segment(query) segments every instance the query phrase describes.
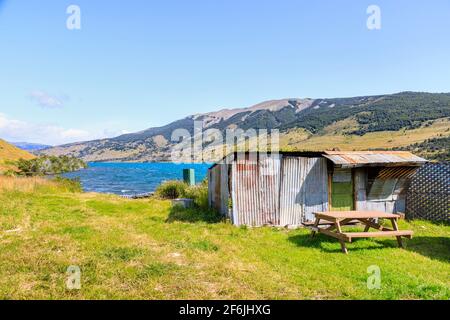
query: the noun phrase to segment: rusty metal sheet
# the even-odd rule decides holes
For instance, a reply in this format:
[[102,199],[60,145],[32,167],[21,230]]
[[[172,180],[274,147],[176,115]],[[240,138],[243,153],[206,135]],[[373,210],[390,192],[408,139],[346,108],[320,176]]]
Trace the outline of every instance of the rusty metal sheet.
[[425,163],[428,161],[420,157],[416,156],[409,152],[401,151],[325,151],[324,156],[333,162],[337,166],[350,168],[351,167],[383,165],[394,166],[402,165],[405,166],[417,166]]
[[326,160],[322,158],[290,157],[284,157],[282,161],[282,170],[280,196],[280,225],[285,226],[298,226],[305,221],[312,221],[314,217],[313,212],[328,211],[328,196],[327,167]]
[[280,221],[279,212],[279,202],[280,180],[280,167],[281,161],[279,155],[275,157],[264,157],[258,160],[259,167],[259,184],[260,188],[259,203],[259,210],[263,217],[265,223],[272,225],[279,225]]
[[233,211],[233,223],[236,225],[253,225],[259,223],[259,219],[255,221],[255,213],[258,209],[258,195],[257,191],[258,187],[257,172],[257,163],[246,163],[246,160],[237,160],[232,162],[232,189]]
[[247,159],[236,159],[232,164],[232,189],[233,211],[233,223],[237,225],[262,226],[263,225],[278,225],[279,221],[279,207],[278,203],[279,199],[280,163],[281,155],[264,157],[255,161]]

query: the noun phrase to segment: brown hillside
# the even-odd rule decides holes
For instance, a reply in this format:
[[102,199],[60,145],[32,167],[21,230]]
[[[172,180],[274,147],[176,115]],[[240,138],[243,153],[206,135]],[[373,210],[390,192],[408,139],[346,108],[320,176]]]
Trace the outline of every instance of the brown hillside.
[[31,159],[36,157],[28,152],[20,149],[16,147],[1,139],[0,140],[0,173],[7,170],[13,169],[16,167],[10,162],[22,159]]

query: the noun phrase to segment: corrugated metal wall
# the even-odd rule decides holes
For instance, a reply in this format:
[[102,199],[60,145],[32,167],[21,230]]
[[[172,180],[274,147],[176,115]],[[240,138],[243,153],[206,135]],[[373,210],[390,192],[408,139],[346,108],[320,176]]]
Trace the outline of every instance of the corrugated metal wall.
[[228,216],[228,201],[229,197],[228,178],[228,165],[224,164],[217,164],[212,168],[208,170],[208,196],[209,206],[215,209],[223,215]]
[[366,201],[367,201],[367,193],[366,189],[367,183],[367,172],[366,168],[355,168],[353,172],[354,172],[354,179],[355,201],[355,210],[364,210]]
[[264,225],[299,226],[304,221],[312,221],[314,212],[328,210],[327,160],[323,158],[283,157],[279,155],[275,157],[263,158],[256,161],[241,159],[232,162],[232,181],[233,223],[239,225],[260,226]]
[[[390,213],[405,212],[405,194],[408,180],[403,178],[399,179],[383,178],[377,178],[372,186],[376,190],[368,190],[368,175],[367,168],[358,168],[354,170],[355,194],[356,210],[371,211],[380,211]],[[387,187],[389,187],[389,192],[386,191]],[[386,188],[382,187],[386,184]]]
[[215,166],[209,169],[208,172],[208,198],[209,206],[212,208],[218,209],[218,204],[220,201],[220,194],[216,190],[219,185],[220,187],[220,167],[219,165],[215,165]]
[[[315,212],[329,211],[328,186],[328,177],[327,158],[316,158],[273,155],[257,159],[241,158],[232,160],[230,166],[226,164],[219,164],[210,169],[208,173],[209,183],[209,204],[225,215],[229,215],[228,203],[229,197],[228,176],[231,169],[231,194],[232,204],[231,218],[234,224],[239,225],[259,226],[268,225],[291,226],[299,226],[305,221],[313,221]],[[398,182],[389,202],[384,198],[368,200],[368,173],[367,168],[354,168],[353,172],[354,190],[356,210],[374,210],[388,212],[404,211],[405,204],[404,197],[404,185]]]
[[281,157],[279,154],[277,157],[265,158],[259,160],[259,182],[260,186],[259,207],[259,212],[263,215],[264,219],[268,224],[279,225],[280,221],[279,209],[280,189],[280,173]]
[[232,190],[233,212],[233,223],[237,225],[262,226],[263,225],[279,225],[279,195],[280,173],[280,155],[273,155],[255,160],[238,159],[232,162]]
[[282,163],[282,176],[280,196],[280,225],[284,226],[291,225],[298,226],[304,221],[310,221],[314,219],[313,212],[324,211],[328,211],[328,193],[327,170],[327,159],[321,158],[284,157]]

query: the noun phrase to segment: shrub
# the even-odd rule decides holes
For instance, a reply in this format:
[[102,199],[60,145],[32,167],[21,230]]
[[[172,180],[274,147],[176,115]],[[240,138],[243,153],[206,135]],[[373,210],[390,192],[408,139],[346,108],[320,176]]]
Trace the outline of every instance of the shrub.
[[13,177],[17,176],[17,172],[11,169],[8,170],[3,173],[4,176],[9,177]]
[[170,180],[164,182],[160,185],[159,185],[155,191],[155,195],[161,198],[166,199],[174,199],[182,197],[185,195],[185,192],[188,187],[188,185],[182,181],[176,180]]
[[28,160],[23,159],[19,159],[16,163],[18,170],[18,175],[27,176],[38,176],[56,174],[64,173],[79,170],[87,167],[86,163],[80,159],[74,157],[62,156],[57,157],[55,156],[40,156],[40,157]]
[[160,186],[158,186],[154,194],[160,198],[167,199],[186,198],[193,199],[196,207],[201,208],[208,209],[208,187],[207,180],[202,181],[199,185],[190,186],[182,181],[178,180],[171,180],[163,182]]
[[168,199],[181,198],[179,197],[193,199],[194,206],[190,208],[174,207],[172,208],[167,221],[170,222],[175,220],[188,222],[203,221],[211,223],[222,221],[223,218],[215,209],[209,208],[208,197],[208,183],[206,179],[197,185],[190,186],[181,181],[168,181],[161,184],[156,190],[155,195],[161,198]]
[[209,205],[208,204],[208,189],[207,180],[204,180],[202,183],[194,186],[188,186],[186,189],[184,193],[184,197],[186,198],[193,199],[196,207],[204,209],[208,209]]
[[78,177],[73,179],[65,178],[60,176],[56,176],[53,180],[54,181],[60,186],[69,192],[82,192],[82,187],[81,182]]

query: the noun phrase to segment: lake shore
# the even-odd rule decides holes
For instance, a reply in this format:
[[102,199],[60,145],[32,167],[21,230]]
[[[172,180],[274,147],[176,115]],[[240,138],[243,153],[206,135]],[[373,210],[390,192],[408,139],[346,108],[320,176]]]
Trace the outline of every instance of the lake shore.
[[165,162],[137,163],[113,162],[89,162],[88,168],[74,172],[67,173],[62,176],[73,179],[79,179],[82,185],[84,191],[90,192],[109,193],[120,195],[132,195],[153,192],[160,183],[167,180],[173,180],[182,179],[182,171],[186,168],[193,168],[195,172],[195,178],[197,182],[201,182],[206,176],[209,164],[177,164]]

